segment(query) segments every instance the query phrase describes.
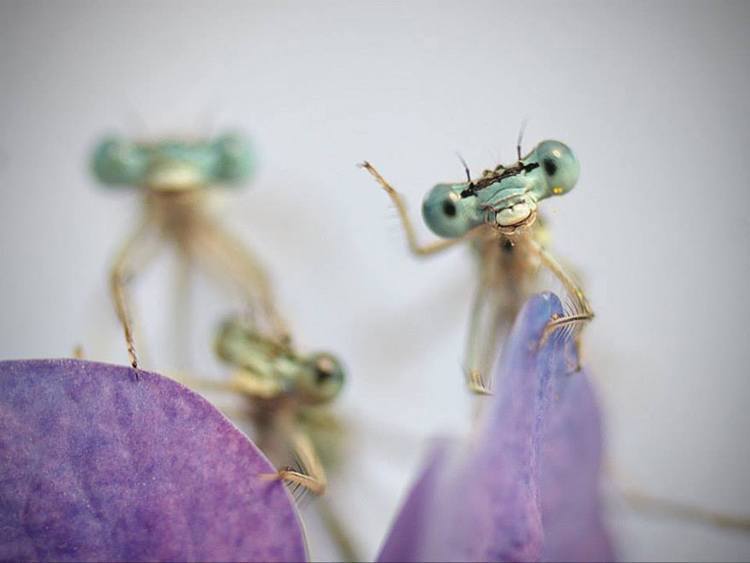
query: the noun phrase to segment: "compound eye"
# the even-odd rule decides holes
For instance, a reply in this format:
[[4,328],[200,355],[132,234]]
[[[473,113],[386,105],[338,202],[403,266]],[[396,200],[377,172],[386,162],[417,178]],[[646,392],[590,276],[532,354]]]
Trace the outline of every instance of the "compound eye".
[[479,224],[476,212],[476,198],[465,199],[461,198],[461,185],[439,184],[432,188],[423,201],[422,214],[427,225],[435,234],[447,238],[457,238],[462,236],[471,229]]
[[247,179],[252,171],[252,155],[249,141],[245,138],[236,134],[227,134],[218,138],[213,144],[218,159],[215,172],[215,176],[217,180],[233,183]]
[[318,353],[311,356],[307,361],[309,378],[305,383],[303,393],[311,403],[322,403],[332,400],[340,391],[343,386],[344,380],[344,373],[342,365],[333,355],[326,353]]
[[100,182],[111,185],[138,185],[142,180],[148,164],[148,159],[142,148],[135,143],[120,138],[109,138],[99,143],[95,149],[92,158],[92,168],[95,175]]
[[344,370],[341,364],[335,356],[324,352],[320,352],[309,357],[306,363],[308,367],[308,376],[307,381],[303,382],[303,393],[311,403],[324,403],[333,399],[341,390],[344,384]]
[[543,196],[558,195],[566,193],[574,187],[579,176],[580,166],[578,161],[570,148],[560,141],[549,140],[541,142],[535,149],[535,159],[539,164],[542,171],[545,176],[548,190]]
[[315,382],[318,387],[323,387],[329,384],[330,381],[334,378],[336,370],[336,365],[330,358],[324,357],[320,357],[316,360],[314,370]]

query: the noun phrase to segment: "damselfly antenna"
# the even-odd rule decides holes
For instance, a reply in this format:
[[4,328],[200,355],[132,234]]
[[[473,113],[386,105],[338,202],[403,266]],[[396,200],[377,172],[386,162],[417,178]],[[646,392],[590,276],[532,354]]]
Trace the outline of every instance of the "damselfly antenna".
[[467,181],[470,187],[473,185],[470,171],[469,167],[467,163],[460,153],[456,152],[456,156],[458,157],[464,168],[467,179]]
[[522,121],[517,139],[517,143],[516,147],[517,151],[517,157],[520,162],[522,155],[522,151],[521,147],[524,135],[528,120],[526,117]]

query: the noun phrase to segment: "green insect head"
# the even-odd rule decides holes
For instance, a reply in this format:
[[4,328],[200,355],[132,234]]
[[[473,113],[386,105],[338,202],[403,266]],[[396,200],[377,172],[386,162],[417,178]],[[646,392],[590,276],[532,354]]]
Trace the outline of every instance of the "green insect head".
[[319,405],[332,401],[339,393],[344,385],[345,375],[341,362],[332,354],[325,352],[319,352],[304,356],[299,354],[286,342],[279,342],[262,334],[237,317],[230,317],[222,323],[217,334],[215,345],[216,354],[223,360],[243,370],[257,382],[261,383],[268,395],[276,398],[287,397],[306,405]]
[[252,170],[252,156],[248,140],[237,134],[226,134],[211,140],[178,140],[172,139],[153,142],[141,142],[115,137],[106,138],[98,144],[92,156],[92,171],[102,184],[114,186],[137,186],[156,191],[184,191],[219,184],[235,184],[247,180]]
[[579,175],[579,163],[570,148],[558,141],[548,140],[540,143],[528,154],[510,166],[499,165],[493,170],[486,170],[479,179],[460,183],[435,185],[423,201],[422,212],[425,222],[434,233],[445,238],[459,238],[475,227],[485,224],[502,233],[511,235],[532,225],[536,219],[538,202],[549,197],[565,194],[575,186]]

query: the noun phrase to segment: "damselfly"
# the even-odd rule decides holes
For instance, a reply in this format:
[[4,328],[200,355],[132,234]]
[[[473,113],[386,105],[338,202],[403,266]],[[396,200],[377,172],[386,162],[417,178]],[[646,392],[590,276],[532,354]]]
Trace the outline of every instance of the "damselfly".
[[466,374],[469,387],[474,393],[487,394],[491,387],[487,377],[497,352],[499,340],[533,290],[540,267],[546,267],[564,286],[568,294],[566,314],[551,321],[545,333],[546,337],[556,330],[575,333],[577,343],[580,328],[594,317],[593,312],[583,291],[572,275],[543,247],[544,230],[537,207],[542,200],[567,193],[575,186],[579,173],[579,164],[571,149],[561,142],[549,140],[540,143],[523,158],[518,143],[518,160],[510,165],[499,165],[484,171],[479,178],[472,179],[467,166],[465,181],[436,184],[426,196],[422,205],[422,215],[428,227],[436,234],[447,239],[426,245],[419,244],[412,224],[400,195],[368,161],[361,165],[372,175],[392,199],[399,213],[410,250],[418,256],[432,255],[462,242],[470,241],[478,259],[478,288],[471,315],[466,356]]
[[[344,437],[343,427],[330,407],[344,386],[345,374],[341,362],[327,351],[301,355],[286,337],[280,340],[262,333],[247,319],[231,316],[220,326],[215,343],[216,354],[231,368],[231,377],[221,380],[178,377],[182,382],[198,389],[228,392],[242,397],[246,400],[240,409],[224,409],[231,418],[248,420],[252,425],[254,441],[278,469],[278,474],[267,477],[280,479],[289,484],[292,492],[297,498],[308,491],[317,496],[323,495],[328,485],[328,471],[339,464]],[[347,561],[359,560],[348,531],[326,499],[319,499],[316,507],[330,535]]]
[[226,232],[209,210],[208,201],[217,186],[240,183],[248,178],[251,168],[251,156],[248,141],[239,135],[229,134],[212,139],[170,139],[152,142],[113,138],[106,139],[97,146],[92,159],[92,167],[97,178],[105,185],[135,187],[143,198],[143,214],[139,225],[117,254],[110,276],[110,288],[118,318],[123,327],[131,366],[139,368],[128,294],[128,284],[142,273],[165,244],[172,243],[184,265],[196,264],[235,286],[240,292],[246,304],[251,304],[268,324],[267,331],[281,342],[287,337],[286,325],[275,309],[269,282],[262,267],[244,244]]
[[[498,345],[523,304],[536,289],[540,268],[545,267],[562,283],[568,295],[564,316],[553,319],[545,329],[544,339],[557,330],[576,338],[576,347],[580,348],[580,329],[595,316],[579,283],[545,248],[546,231],[538,209],[541,200],[569,193],[578,180],[580,166],[571,149],[559,141],[545,140],[522,158],[519,139],[516,162],[510,165],[499,165],[483,172],[479,178],[473,179],[465,165],[467,181],[437,184],[427,193],[422,205],[422,215],[428,227],[436,234],[447,239],[426,245],[419,244],[401,196],[369,162],[361,164],[372,175],[392,199],[399,213],[410,250],[418,256],[431,255],[466,241],[470,242],[478,259],[478,289],[472,311],[467,345],[466,370],[469,388],[475,393],[486,394],[490,389],[486,378],[497,353]],[[622,492],[626,500],[637,509],[660,512],[683,520],[696,520],[716,526],[750,530],[750,517],[724,514],[650,495],[627,486]],[[580,368],[578,351],[573,369]]]

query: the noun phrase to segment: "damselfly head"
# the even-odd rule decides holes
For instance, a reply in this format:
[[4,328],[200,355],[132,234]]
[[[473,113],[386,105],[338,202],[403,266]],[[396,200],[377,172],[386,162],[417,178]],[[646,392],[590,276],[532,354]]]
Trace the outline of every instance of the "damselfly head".
[[261,333],[238,317],[232,317],[224,321],[219,329],[216,340],[215,349],[219,358],[241,370],[245,370],[258,380],[264,380],[266,385],[273,385],[277,397],[286,396],[307,405],[319,405],[332,401],[339,393],[344,384],[345,376],[344,369],[340,361],[332,354],[325,352],[319,352],[308,355],[300,355],[286,342],[282,342]]
[[499,165],[495,169],[487,171],[478,179],[454,184],[438,184],[428,193],[423,202],[422,211],[424,219],[429,228],[438,235],[448,238],[458,238],[479,225],[486,224],[507,235],[511,235],[532,225],[536,219],[538,202],[546,198],[566,193],[574,187],[579,175],[579,164],[569,147],[558,141],[548,140],[540,143],[528,154],[510,166]]
[[165,140],[154,142],[143,142],[114,137],[105,139],[95,148],[92,158],[92,169],[99,181],[106,185],[121,185],[138,186],[157,191],[183,191],[200,188],[209,185],[238,183],[248,178],[252,167],[252,158],[248,140],[236,134],[226,134],[214,139],[186,140]]

